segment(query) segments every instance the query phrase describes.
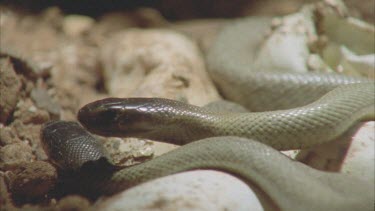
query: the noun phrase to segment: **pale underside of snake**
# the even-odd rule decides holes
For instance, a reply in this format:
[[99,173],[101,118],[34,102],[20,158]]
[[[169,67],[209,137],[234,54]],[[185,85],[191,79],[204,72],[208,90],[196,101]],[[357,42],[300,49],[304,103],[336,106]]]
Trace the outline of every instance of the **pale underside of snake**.
[[[268,18],[254,18],[240,20],[226,27],[219,35],[208,55],[208,65],[211,75],[225,97],[239,103],[254,112],[246,113],[220,112],[194,106],[171,100],[152,98],[132,98],[128,99],[110,98],[91,103],[83,107],[78,114],[79,121],[91,132],[104,136],[139,137],[185,145],[178,149],[144,163],[124,169],[112,169],[102,176],[88,174],[84,182],[89,187],[102,193],[111,194],[146,181],[174,173],[195,169],[215,169],[227,172],[237,176],[245,181],[256,185],[268,195],[281,210],[374,210],[374,182],[342,174],[319,171],[292,160],[276,150],[306,148],[335,139],[359,121],[371,120],[375,119],[375,86],[373,81],[361,78],[355,78],[334,74],[305,73],[305,74],[269,71],[259,71],[252,64],[257,48],[263,40],[270,27]],[[96,140],[75,123],[67,122],[50,122],[42,130],[42,139],[48,154],[60,167],[77,168],[88,160],[96,160],[106,155]]]

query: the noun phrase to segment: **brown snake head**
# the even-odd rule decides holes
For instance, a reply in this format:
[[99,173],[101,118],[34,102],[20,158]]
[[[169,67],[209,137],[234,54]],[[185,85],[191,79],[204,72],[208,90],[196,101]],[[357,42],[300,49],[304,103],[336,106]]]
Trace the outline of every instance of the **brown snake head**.
[[170,100],[157,98],[108,98],[96,101],[83,106],[78,113],[78,119],[85,128],[91,132],[99,135],[106,136],[129,137],[131,136],[136,137],[152,133],[169,124],[171,120],[169,113],[171,103],[165,103],[170,101],[175,102]]
[[80,122],[85,128],[91,132],[95,133],[99,133],[101,135],[107,136],[117,128],[117,124],[113,120],[118,118],[120,111],[121,111],[118,104],[116,99],[110,99],[106,100],[97,101],[87,104],[79,110],[77,117]]

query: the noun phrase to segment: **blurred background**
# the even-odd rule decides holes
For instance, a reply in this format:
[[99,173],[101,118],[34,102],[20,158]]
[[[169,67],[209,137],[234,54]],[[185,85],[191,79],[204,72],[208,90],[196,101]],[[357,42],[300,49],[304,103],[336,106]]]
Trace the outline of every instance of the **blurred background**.
[[[128,1],[114,0],[110,1],[104,0],[98,0],[94,1],[86,0],[78,1],[70,0],[66,1],[52,0],[35,0],[31,1],[23,0],[5,0],[1,4],[22,10],[32,12],[37,12],[52,6],[57,6],[65,13],[71,13],[87,15],[97,17],[111,11],[120,11],[133,10],[142,7],[149,7],[157,9],[167,20],[178,20],[198,18],[229,18],[250,15],[282,15],[290,13],[297,10],[303,4],[317,1],[315,0],[262,0],[234,0],[230,1],[222,0],[191,0],[187,1],[183,0],[146,0]],[[345,0],[344,2],[350,10],[352,16],[359,17],[369,22],[374,23],[375,1],[371,0]]]

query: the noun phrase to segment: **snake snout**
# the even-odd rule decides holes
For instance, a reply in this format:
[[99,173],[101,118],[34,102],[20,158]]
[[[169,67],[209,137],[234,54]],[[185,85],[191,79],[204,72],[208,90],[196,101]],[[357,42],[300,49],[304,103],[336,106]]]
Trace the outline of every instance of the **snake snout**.
[[118,104],[120,103],[119,99],[115,98],[107,98],[107,99],[96,101],[88,104],[82,107],[79,111],[77,117],[80,122],[85,128],[91,132],[101,135],[108,136],[115,133],[118,129],[118,124],[117,120],[121,113],[122,107]]

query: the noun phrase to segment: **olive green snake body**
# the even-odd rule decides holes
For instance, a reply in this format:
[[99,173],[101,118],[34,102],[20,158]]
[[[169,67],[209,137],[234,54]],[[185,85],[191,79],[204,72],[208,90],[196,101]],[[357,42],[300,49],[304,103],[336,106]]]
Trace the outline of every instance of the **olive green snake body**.
[[[135,137],[146,138],[179,144],[186,144],[178,149],[144,163],[124,169],[114,170],[101,177],[91,175],[83,182],[103,193],[111,194],[146,181],[170,174],[195,169],[217,169],[233,174],[247,182],[256,184],[283,210],[374,210],[374,183],[361,178],[357,178],[342,174],[319,171],[292,160],[281,154],[276,150],[306,148],[335,139],[357,122],[375,119],[375,85],[373,81],[334,74],[308,74],[268,71],[255,72],[256,67],[251,65],[257,48],[265,37],[265,31],[269,29],[269,19],[245,19],[225,28],[219,35],[208,56],[208,64],[212,77],[225,97],[240,103],[251,110],[260,112],[240,113],[217,112],[171,100],[154,98],[109,98],[91,103],[83,107],[78,114],[78,118],[85,128],[91,132],[106,136]],[[81,159],[84,148],[96,155],[91,159],[96,160],[104,156],[92,137],[77,125],[68,125],[74,123],[57,122],[46,125],[42,130],[42,138],[47,152],[56,152],[60,154],[79,155],[76,159]],[[64,133],[58,131],[64,126],[76,128],[74,138],[64,138]],[[74,165],[81,161],[63,158],[58,156],[55,162],[63,166],[70,163]],[[69,148],[62,143],[69,142]],[[54,153],[49,153],[51,158]]]

